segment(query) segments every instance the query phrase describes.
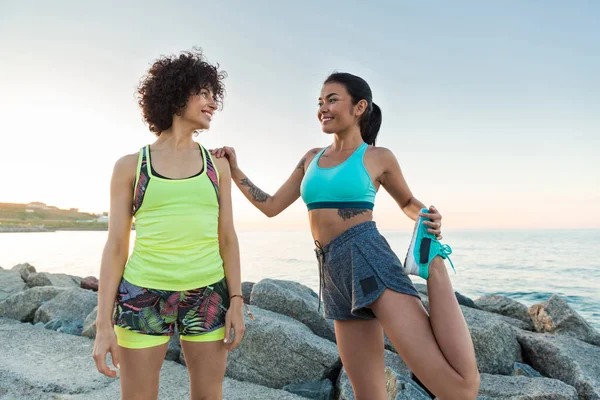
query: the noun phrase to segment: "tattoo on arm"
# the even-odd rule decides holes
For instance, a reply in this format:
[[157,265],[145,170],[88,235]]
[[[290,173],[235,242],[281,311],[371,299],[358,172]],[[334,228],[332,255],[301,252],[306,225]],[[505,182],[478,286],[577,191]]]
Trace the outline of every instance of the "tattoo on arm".
[[241,186],[246,186],[249,188],[249,192],[253,199],[257,202],[264,202],[268,200],[271,196],[266,193],[254,185],[248,178],[245,178],[240,181]]
[[352,218],[358,215],[360,215],[368,211],[368,209],[360,208],[351,208],[347,209],[338,209],[338,216],[340,216],[343,220],[347,220]]
[[306,161],[306,157],[303,157],[299,162],[296,167],[296,169],[303,169],[304,165]]

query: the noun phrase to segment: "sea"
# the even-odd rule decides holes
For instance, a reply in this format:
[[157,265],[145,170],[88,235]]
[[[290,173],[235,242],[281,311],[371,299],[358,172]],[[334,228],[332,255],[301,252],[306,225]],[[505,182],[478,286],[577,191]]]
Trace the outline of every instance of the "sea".
[[[473,299],[485,295],[497,294],[507,296],[529,306],[546,301],[553,293],[561,296],[596,329],[600,329],[600,230],[444,230],[444,241],[454,249],[451,258],[456,268],[456,275],[447,264],[455,291]],[[0,233],[0,265],[7,270],[17,264],[27,262],[35,266],[38,272],[44,271],[82,276],[99,276],[101,256],[107,237],[106,231],[59,231],[34,233]],[[239,236],[242,271],[242,280],[256,282],[264,278],[294,280],[318,291],[318,272],[313,241],[308,231],[240,231]],[[412,231],[384,231],[382,233],[403,261]],[[413,277],[415,282],[425,282],[417,277]],[[132,245],[136,231],[132,231]]]

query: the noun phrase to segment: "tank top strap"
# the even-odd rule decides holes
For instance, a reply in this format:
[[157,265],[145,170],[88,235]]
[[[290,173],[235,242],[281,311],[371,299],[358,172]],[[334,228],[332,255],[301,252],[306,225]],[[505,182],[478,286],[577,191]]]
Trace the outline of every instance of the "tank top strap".
[[138,209],[140,208],[143,201],[147,186],[150,179],[150,176],[148,172],[148,166],[147,157],[149,144],[140,149],[140,152],[138,160],[138,166],[136,172],[136,179],[134,187],[133,205],[132,210],[132,215],[135,215]]
[[354,155],[362,160],[365,153],[369,145],[365,142],[364,141],[355,153]]
[[218,171],[215,166],[211,155],[209,151],[203,146],[199,144],[199,145],[202,150],[205,161],[206,173],[210,180],[212,184],[215,191],[217,197],[217,201],[219,201],[219,178]]

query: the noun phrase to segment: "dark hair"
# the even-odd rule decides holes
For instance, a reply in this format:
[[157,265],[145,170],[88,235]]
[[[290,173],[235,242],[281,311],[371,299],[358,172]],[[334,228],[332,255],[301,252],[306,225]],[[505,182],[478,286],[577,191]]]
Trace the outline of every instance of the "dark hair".
[[333,83],[343,84],[352,98],[352,102],[355,106],[361,100],[367,100],[368,107],[361,117],[360,122],[360,129],[363,140],[370,145],[374,145],[382,122],[382,116],[380,108],[373,102],[371,89],[365,80],[357,76],[347,73],[334,72],[325,80],[324,84]]
[[212,65],[207,62],[200,48],[194,48],[190,51],[183,52],[177,56],[162,56],[152,64],[146,75],[142,79],[137,90],[137,99],[145,121],[149,125],[149,130],[159,136],[164,131],[172,127],[173,115],[180,115],[185,107],[190,96],[199,93],[203,88],[212,90],[215,102],[221,110],[225,90],[222,80],[226,78],[226,72],[218,70],[219,65]]

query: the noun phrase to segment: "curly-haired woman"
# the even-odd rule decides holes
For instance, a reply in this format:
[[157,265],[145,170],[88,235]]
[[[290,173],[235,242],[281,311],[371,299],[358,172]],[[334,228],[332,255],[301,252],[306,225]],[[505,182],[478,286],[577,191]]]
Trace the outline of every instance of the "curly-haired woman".
[[[116,162],[111,181],[109,232],[101,263],[96,339],[93,354],[99,372],[113,378],[117,373],[106,365],[106,353],[111,353],[113,364],[120,370],[122,399],[158,399],[160,369],[171,337],[177,327],[190,377],[192,399],[220,398],[228,351],[240,344],[245,329],[242,308],[239,248],[232,217],[231,186],[231,172],[227,159],[214,159],[193,137],[198,130],[208,130],[216,110],[222,106],[225,73],[207,62],[199,49],[174,56],[162,57],[153,64],[138,87],[138,102],[148,127],[157,137],[155,142],[144,147],[137,153],[124,156]],[[136,223],[136,236],[133,251],[129,257],[129,240],[133,217]]]

